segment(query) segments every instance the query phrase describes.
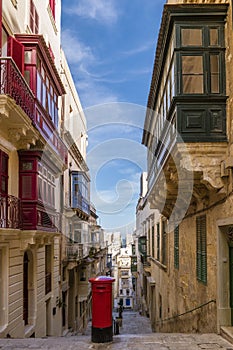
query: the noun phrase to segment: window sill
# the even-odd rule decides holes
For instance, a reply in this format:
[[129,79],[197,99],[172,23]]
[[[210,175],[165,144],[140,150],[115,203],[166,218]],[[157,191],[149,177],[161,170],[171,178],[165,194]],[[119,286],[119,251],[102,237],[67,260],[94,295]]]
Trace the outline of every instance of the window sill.
[[158,266],[160,268],[166,272],[167,272],[167,266],[163,264],[159,261],[156,259],[152,257],[149,257],[149,258],[151,261],[152,262]]

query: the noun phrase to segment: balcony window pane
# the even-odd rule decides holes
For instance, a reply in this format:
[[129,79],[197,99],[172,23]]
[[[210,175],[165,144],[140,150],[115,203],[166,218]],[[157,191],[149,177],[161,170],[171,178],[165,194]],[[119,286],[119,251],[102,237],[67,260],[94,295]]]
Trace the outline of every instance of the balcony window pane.
[[219,56],[217,55],[211,55],[210,58],[210,63],[211,81],[211,93],[219,93]]
[[202,46],[202,29],[187,28],[183,28],[182,30],[181,28],[181,40],[182,46]]
[[46,110],[46,99],[47,95],[46,97],[47,94],[46,87],[44,83],[42,85],[43,90],[42,103],[43,106]]
[[183,93],[202,93],[204,92],[203,81],[204,83],[203,74],[203,57],[201,56],[183,56],[182,59],[182,79]]
[[26,70],[24,72],[24,77],[28,85],[30,86],[30,71]]
[[31,63],[32,57],[32,51],[25,51],[24,55],[24,59],[26,64],[29,63]]
[[41,83],[41,78],[40,74],[37,74],[37,98],[41,103],[42,98]]
[[216,28],[211,28],[210,31],[210,46],[215,46],[219,45],[218,29]]

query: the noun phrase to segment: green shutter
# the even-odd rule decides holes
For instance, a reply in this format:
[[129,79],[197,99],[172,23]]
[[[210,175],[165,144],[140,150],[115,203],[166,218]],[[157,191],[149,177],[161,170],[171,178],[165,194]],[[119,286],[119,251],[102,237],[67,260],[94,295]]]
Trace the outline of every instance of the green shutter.
[[167,241],[166,232],[166,225],[165,221],[162,221],[162,264],[165,265],[166,265],[167,255],[167,251],[166,253],[167,248],[166,239]]
[[154,229],[154,224],[152,227],[152,256],[154,259],[155,255],[155,244]]
[[161,224],[157,223],[157,260],[160,260],[160,225]]
[[176,226],[174,232],[174,267],[177,269],[179,269],[179,226]]
[[197,279],[202,282],[206,284],[207,282],[207,252],[206,231],[206,217],[205,215],[196,218],[196,269]]

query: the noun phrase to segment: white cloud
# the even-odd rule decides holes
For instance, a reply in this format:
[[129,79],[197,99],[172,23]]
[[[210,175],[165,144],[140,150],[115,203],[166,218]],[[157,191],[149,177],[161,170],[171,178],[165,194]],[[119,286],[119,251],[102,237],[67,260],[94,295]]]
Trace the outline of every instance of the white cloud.
[[80,0],[77,5],[77,6],[70,8],[66,9],[66,13],[77,15],[84,18],[88,18],[93,19],[101,23],[107,24],[111,24],[116,22],[118,17],[118,13],[117,10],[115,6],[115,1],[113,0]]
[[82,103],[85,107],[111,102],[117,102],[118,100],[117,96],[115,95],[108,89],[103,85],[98,82],[100,75],[96,75],[96,79],[93,79],[94,74],[89,74],[89,68],[95,65],[98,60],[95,56],[93,50],[87,45],[81,42],[76,34],[69,30],[64,30],[62,33],[62,46],[68,61],[71,66],[72,64],[72,71],[73,77],[77,87],[78,91],[82,97]]
[[84,44],[80,41],[79,40],[76,34],[71,34],[73,33],[69,30],[64,30],[62,33],[62,46],[68,60],[70,64],[76,64],[76,63],[80,64],[85,61],[87,65],[88,64],[94,61],[95,59],[94,55],[90,47]]
[[82,103],[86,108],[92,106],[99,104],[103,104],[107,103],[116,102],[118,101],[118,97],[104,86],[100,84],[95,83],[94,81],[90,79],[86,76],[83,80],[77,81],[77,88],[79,92],[81,92],[82,99]]
[[147,42],[149,43],[145,43],[140,46],[137,47],[130,50],[128,50],[121,53],[126,56],[131,56],[136,55],[143,52],[150,50],[154,46],[154,42]]

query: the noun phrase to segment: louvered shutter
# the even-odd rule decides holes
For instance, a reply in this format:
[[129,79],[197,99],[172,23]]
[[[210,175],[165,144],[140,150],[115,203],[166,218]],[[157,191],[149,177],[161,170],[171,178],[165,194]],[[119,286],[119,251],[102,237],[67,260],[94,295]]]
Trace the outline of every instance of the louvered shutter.
[[196,218],[196,223],[196,267],[197,279],[205,283],[207,282],[207,253],[206,232],[206,216],[201,216]]
[[178,269],[179,267],[179,226],[176,226],[174,232],[174,267]]

